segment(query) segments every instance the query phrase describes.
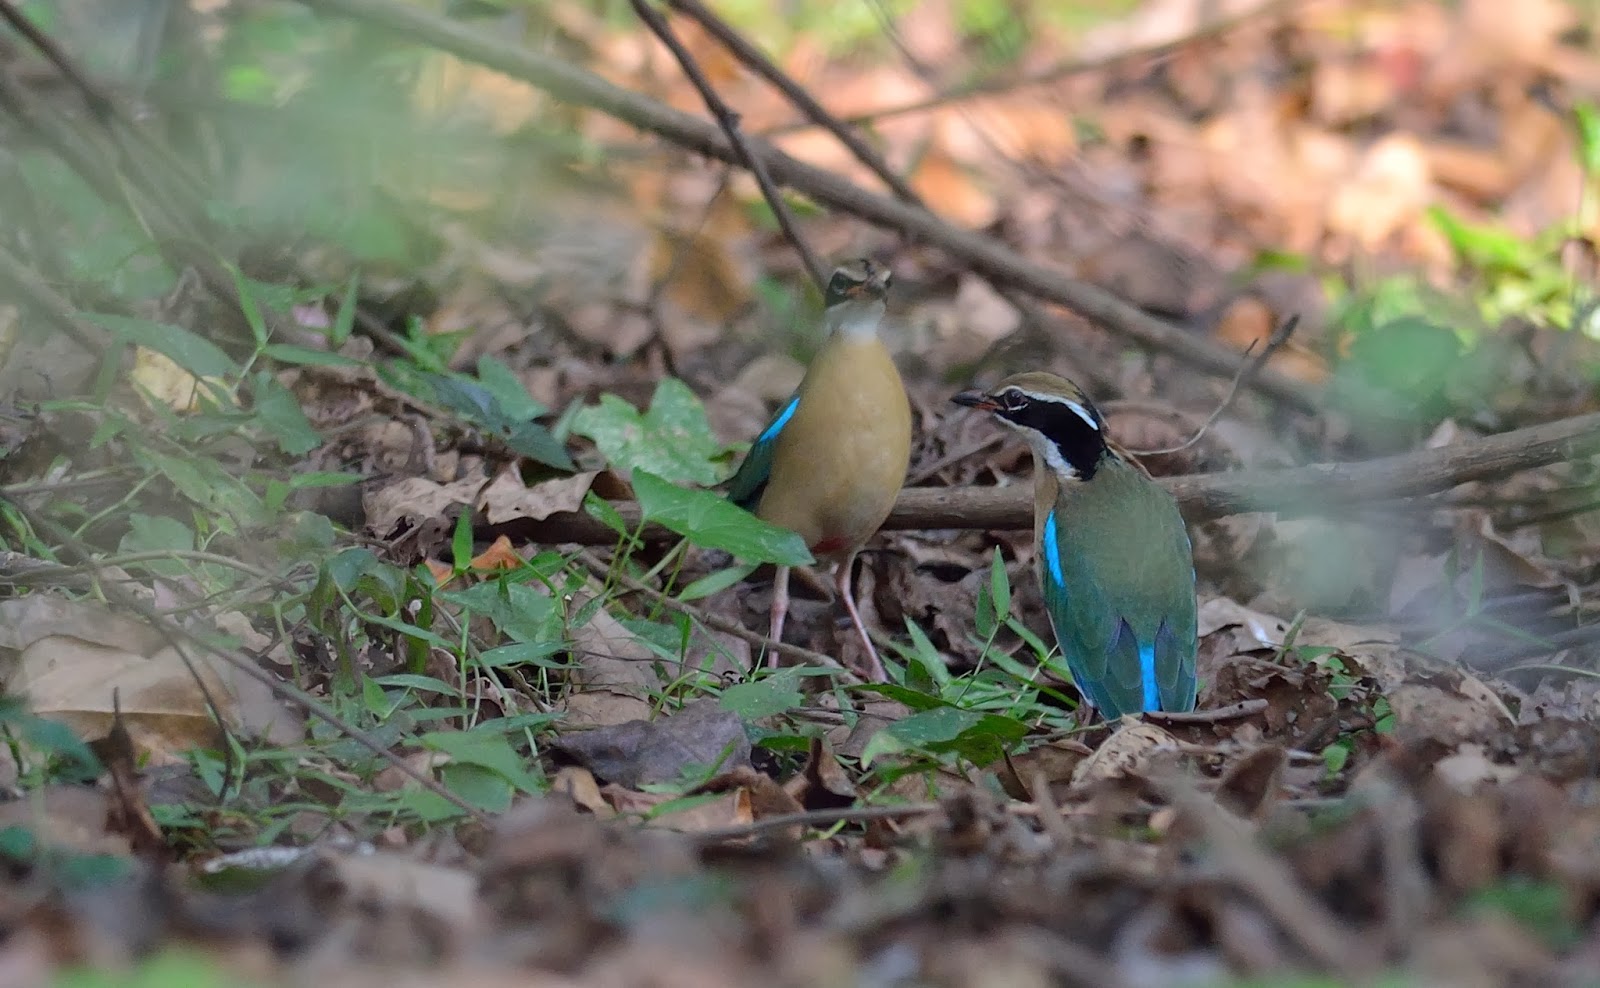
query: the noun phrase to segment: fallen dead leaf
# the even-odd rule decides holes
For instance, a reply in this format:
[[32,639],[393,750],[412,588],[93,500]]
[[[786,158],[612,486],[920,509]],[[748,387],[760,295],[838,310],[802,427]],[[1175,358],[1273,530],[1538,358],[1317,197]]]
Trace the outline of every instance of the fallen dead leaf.
[[551,750],[592,771],[597,778],[632,790],[644,785],[677,781],[690,771],[709,769],[725,772],[748,766],[750,747],[743,722],[736,714],[721,707],[716,699],[702,699],[689,704],[675,714],[652,721],[634,720],[589,730],[568,732],[550,742]]
[[1124,717],[1118,722],[1115,732],[1086,759],[1072,770],[1073,787],[1096,781],[1140,775],[1149,767],[1152,757],[1160,751],[1176,751],[1179,746],[1176,738],[1160,727],[1139,721],[1136,717]]
[[542,520],[553,514],[579,510],[599,471],[586,471],[571,476],[542,481],[530,487],[525,485],[515,464],[503,468],[478,494],[477,503],[483,510],[487,521],[494,526],[519,518]]

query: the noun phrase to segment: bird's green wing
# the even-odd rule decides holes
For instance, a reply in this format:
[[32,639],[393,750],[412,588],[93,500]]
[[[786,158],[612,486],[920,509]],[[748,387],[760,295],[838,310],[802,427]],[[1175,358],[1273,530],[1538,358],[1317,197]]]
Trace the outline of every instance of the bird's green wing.
[[727,496],[730,501],[747,510],[754,511],[770,477],[777,441],[782,431],[792,418],[801,398],[796,394],[784,404],[754,441],[745,459],[730,481]]
[[1043,596],[1059,643],[1080,690],[1108,719],[1143,710],[1185,711],[1193,709],[1195,695],[1196,608],[1191,548],[1183,523],[1169,495],[1130,468],[1120,464],[1064,489],[1040,530]]

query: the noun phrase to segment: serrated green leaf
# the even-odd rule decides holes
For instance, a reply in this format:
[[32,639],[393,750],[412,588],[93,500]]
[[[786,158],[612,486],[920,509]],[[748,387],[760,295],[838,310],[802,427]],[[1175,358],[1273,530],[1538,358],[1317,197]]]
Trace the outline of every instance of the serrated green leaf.
[[802,539],[794,532],[768,523],[712,492],[681,487],[641,467],[634,472],[633,485],[643,518],[660,524],[703,547],[722,549],[747,562],[768,562],[787,566],[804,565],[813,561]]
[[599,405],[582,408],[572,417],[571,432],[591,439],[613,467],[623,471],[643,470],[675,483],[708,486],[716,483],[722,471],[717,458],[721,451],[698,397],[681,381],[669,377],[658,384],[648,412],[643,414],[615,395],[602,395]]

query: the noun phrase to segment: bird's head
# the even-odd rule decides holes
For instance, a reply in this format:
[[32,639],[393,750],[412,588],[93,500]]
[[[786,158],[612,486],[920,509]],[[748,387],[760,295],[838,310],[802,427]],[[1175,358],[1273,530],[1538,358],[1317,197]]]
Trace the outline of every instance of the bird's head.
[[825,302],[828,320],[832,328],[853,335],[873,335],[886,309],[885,302],[893,274],[888,267],[867,258],[861,258],[842,265],[833,272],[825,291]]
[[1115,455],[1108,446],[1103,417],[1098,409],[1077,385],[1056,375],[1040,372],[1030,372],[1010,376],[989,391],[974,389],[955,395],[952,400],[959,404],[991,413],[1003,423],[1026,437],[1038,458],[1064,480],[1090,480],[1106,455]]

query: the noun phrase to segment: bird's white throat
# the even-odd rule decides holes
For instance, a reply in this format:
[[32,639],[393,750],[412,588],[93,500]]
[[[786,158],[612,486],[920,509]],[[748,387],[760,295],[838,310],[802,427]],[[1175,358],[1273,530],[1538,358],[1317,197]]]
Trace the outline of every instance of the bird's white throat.
[[880,323],[886,311],[885,303],[880,300],[868,301],[850,301],[835,305],[827,312],[826,316],[830,332],[837,332],[852,342],[862,342],[876,337]]

